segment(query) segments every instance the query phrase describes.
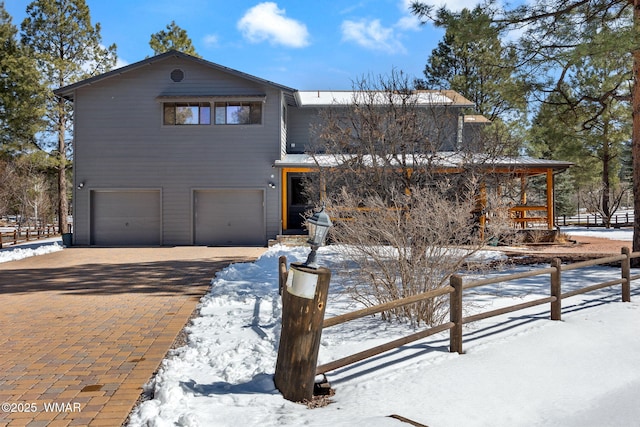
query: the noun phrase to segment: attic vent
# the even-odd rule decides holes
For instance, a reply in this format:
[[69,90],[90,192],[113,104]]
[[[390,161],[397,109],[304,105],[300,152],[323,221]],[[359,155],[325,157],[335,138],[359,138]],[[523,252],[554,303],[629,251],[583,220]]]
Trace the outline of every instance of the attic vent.
[[180,69],[174,69],[171,73],[171,80],[175,82],[181,82],[184,78],[184,72]]

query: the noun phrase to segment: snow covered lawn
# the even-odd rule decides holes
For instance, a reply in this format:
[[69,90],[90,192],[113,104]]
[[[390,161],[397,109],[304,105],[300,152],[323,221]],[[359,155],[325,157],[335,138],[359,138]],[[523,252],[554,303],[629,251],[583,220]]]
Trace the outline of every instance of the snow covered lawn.
[[[634,426],[640,418],[640,282],[632,286],[632,303],[620,303],[620,286],[563,300],[563,321],[551,322],[547,304],[464,326],[464,355],[448,353],[448,333],[437,335],[328,374],[328,378],[336,393],[330,405],[315,410],[284,400],[272,383],[279,339],[281,311],[277,272],[278,256],[286,255],[289,262],[304,261],[309,249],[276,246],[254,263],[233,264],[215,276],[211,293],[201,300],[201,313],[189,327],[189,344],[175,351],[164,362],[156,378],[148,386],[155,396],[133,411],[130,426],[368,426],[408,426],[388,415],[396,414],[432,427],[461,426]],[[321,364],[414,332],[408,325],[382,322],[379,317],[369,317],[324,330],[319,359]],[[472,289],[465,298],[470,314],[549,295],[548,278],[540,277]],[[620,269],[601,267],[563,272],[563,291],[619,277]],[[357,308],[341,291],[343,284],[333,275],[326,316],[332,316]],[[321,248],[318,260],[334,270],[340,253],[333,246]]]

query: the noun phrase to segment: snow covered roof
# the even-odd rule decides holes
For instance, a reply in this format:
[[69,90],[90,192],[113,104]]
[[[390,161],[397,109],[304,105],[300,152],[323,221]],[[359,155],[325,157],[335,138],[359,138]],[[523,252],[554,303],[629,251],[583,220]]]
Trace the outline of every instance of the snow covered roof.
[[[485,155],[481,154],[470,155],[457,152],[439,152],[433,155],[421,154],[413,155],[411,159],[418,164],[431,164],[443,168],[457,168],[472,164],[488,166],[495,168],[505,168],[546,169],[563,170],[572,166],[572,162],[544,159],[538,159],[526,156],[489,158]],[[275,167],[335,167],[350,161],[358,156],[351,154],[321,154],[313,156],[308,154],[288,154],[275,162]],[[388,156],[360,156],[360,160],[365,164],[371,164],[376,163],[381,164],[398,163],[399,157],[390,153]]]
[[[298,105],[304,107],[346,105],[352,104],[354,99],[362,99],[368,102],[382,105],[389,104],[389,93],[382,91],[373,91],[369,92],[357,91],[327,91],[318,90],[314,91],[296,91],[295,95]],[[419,105],[427,106],[444,105],[464,107],[472,107],[474,104],[456,92],[451,90],[420,90],[415,92],[411,95],[411,99]],[[393,102],[400,102],[403,96],[398,94]]]

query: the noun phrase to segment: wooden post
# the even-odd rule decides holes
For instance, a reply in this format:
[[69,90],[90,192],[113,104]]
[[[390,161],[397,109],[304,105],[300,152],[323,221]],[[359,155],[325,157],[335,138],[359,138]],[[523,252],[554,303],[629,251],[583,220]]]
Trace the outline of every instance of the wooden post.
[[630,257],[630,251],[629,247],[622,247],[621,253],[625,255],[625,259],[621,261],[621,269],[622,279],[626,280],[622,284],[622,302],[631,302],[631,288]]
[[18,234],[16,229],[14,229],[13,238],[14,239],[13,243],[14,245],[17,244]]
[[279,295],[281,295],[287,279],[287,260],[286,256],[280,256],[279,259]]
[[554,228],[555,211],[554,202],[554,182],[553,169],[547,169],[547,223],[548,230],[553,230]]
[[551,266],[556,269],[551,275],[551,295],[557,299],[551,303],[551,320],[561,320],[561,310],[562,306],[561,299],[561,260],[558,258],[554,258],[551,263]]
[[455,289],[450,295],[450,321],[456,325],[450,329],[450,352],[456,352],[462,355],[462,326],[463,328],[462,319],[462,307],[463,285],[463,280],[461,276],[457,275],[452,275],[450,278],[450,285]]
[[323,268],[313,269],[298,263],[293,263],[290,267],[285,288],[282,293],[283,305],[282,326],[274,381],[276,386],[280,391],[285,399],[296,402],[308,401],[313,398],[315,374],[331,273],[329,269]]

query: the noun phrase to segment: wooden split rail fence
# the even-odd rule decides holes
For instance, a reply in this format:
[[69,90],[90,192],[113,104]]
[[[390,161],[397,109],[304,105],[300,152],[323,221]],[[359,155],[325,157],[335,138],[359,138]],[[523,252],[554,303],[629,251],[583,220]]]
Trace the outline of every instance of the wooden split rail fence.
[[[361,361],[410,343],[449,330],[449,351],[463,354],[463,325],[485,319],[544,304],[550,304],[550,320],[561,320],[562,300],[574,296],[621,284],[621,297],[623,302],[630,302],[631,281],[640,279],[640,275],[630,275],[630,259],[640,257],[640,252],[631,253],[625,246],[620,255],[562,265],[560,259],[554,259],[550,267],[509,275],[470,281],[465,283],[461,275],[451,276],[449,285],[444,287],[413,296],[324,319],[322,329],[342,324],[346,322],[448,294],[450,299],[450,321],[322,365],[316,367],[316,375],[323,374]],[[549,275],[550,291],[548,297],[542,298],[465,317],[463,313],[463,298],[465,290],[524,278]],[[587,267],[612,263],[620,264],[621,275],[619,279],[609,281],[566,292],[562,292],[562,272]],[[286,279],[286,258],[281,256],[279,269],[281,286]]]
[[16,245],[14,244],[52,237],[59,235],[55,226],[51,226],[44,228],[39,228],[35,230],[27,229],[23,231],[18,231],[17,229],[11,232],[0,233],[0,249],[9,244]]

